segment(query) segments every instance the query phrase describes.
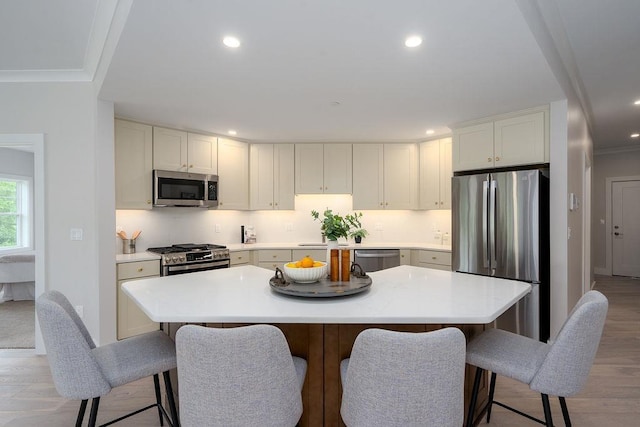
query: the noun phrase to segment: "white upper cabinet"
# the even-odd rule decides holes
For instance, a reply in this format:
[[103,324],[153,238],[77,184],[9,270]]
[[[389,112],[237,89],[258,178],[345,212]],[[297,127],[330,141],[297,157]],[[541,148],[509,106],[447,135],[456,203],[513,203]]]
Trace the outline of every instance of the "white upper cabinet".
[[157,127],[153,127],[153,168],[161,170],[176,171],[210,174],[217,174],[217,137],[195,134],[177,130]]
[[295,144],[295,194],[352,194],[352,144]]
[[115,124],[115,179],[116,209],[152,209],[152,155],[153,151],[152,136],[152,126],[116,119]]
[[250,210],[294,210],[294,144],[251,144],[250,149]]
[[450,137],[442,139],[423,142],[419,144],[420,157],[419,178],[420,186],[420,209],[451,209],[451,204],[452,148],[452,141]]
[[352,144],[324,144],[323,162],[324,188],[324,193],[335,194],[352,194]]
[[218,209],[237,210],[245,210],[249,209],[249,149],[248,144],[232,140],[222,138],[218,138],[218,153],[219,163],[218,167],[219,183],[219,202]]
[[455,129],[453,133],[453,171],[459,171],[547,163],[549,162],[548,111],[547,109],[508,117],[485,123]]
[[496,167],[543,163],[549,159],[545,159],[545,127],[544,112],[541,111],[536,113],[507,119],[499,120],[494,123],[494,158]]
[[404,143],[400,144],[384,144],[384,209],[418,209],[418,164],[417,145],[412,143]]
[[418,209],[418,161],[416,144],[403,144],[353,144],[353,208],[365,210],[370,209]]
[[212,136],[188,133],[187,148],[188,172],[217,175],[218,169],[218,161],[217,138]]
[[494,138],[494,129],[493,122],[460,128],[453,131],[453,169],[454,171],[490,168],[494,166],[493,154]]
[[367,210],[384,209],[384,149],[383,144],[353,144],[353,208],[358,209]]

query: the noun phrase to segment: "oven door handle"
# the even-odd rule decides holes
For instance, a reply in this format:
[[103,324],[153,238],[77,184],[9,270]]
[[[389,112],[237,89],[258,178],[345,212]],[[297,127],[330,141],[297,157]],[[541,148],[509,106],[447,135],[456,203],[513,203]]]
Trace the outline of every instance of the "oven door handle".
[[199,263],[184,265],[167,266],[169,272],[182,271],[196,270],[200,270],[208,268],[223,267],[221,268],[229,267],[229,260],[224,261],[217,261],[213,262]]

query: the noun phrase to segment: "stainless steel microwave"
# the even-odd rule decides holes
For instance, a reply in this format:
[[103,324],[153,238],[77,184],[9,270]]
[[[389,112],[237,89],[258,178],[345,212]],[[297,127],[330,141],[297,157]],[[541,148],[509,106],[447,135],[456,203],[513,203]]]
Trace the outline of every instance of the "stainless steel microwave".
[[153,205],[157,207],[166,207],[170,206],[183,207],[200,207],[205,208],[216,207],[218,204],[218,176],[197,173],[166,171],[161,170],[153,170]]

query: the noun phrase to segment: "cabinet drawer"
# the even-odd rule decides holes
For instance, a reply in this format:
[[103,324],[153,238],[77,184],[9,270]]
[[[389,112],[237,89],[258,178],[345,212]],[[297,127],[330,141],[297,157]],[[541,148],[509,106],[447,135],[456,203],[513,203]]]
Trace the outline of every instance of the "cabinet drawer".
[[301,260],[304,256],[309,256],[316,261],[321,261],[325,262],[326,258],[327,250],[323,249],[293,249],[292,252],[292,261],[296,261]]
[[265,261],[263,262],[259,262],[258,265],[259,267],[275,271],[276,267],[283,271],[284,268],[284,264],[290,261],[284,261],[286,262],[280,261],[275,261],[269,262]]
[[437,264],[442,265],[451,266],[451,253],[447,252],[434,251],[426,250],[420,250],[418,256],[418,262],[422,263]]
[[237,252],[231,252],[230,255],[230,263],[232,266],[235,265],[246,264],[251,263],[251,251],[239,251]]
[[263,250],[259,251],[259,262],[271,262],[278,261],[287,262],[291,261],[291,250],[285,249],[287,250]]
[[151,260],[147,261],[143,261],[124,263],[117,264],[117,276],[118,280],[125,280],[143,277],[160,275],[160,260]]

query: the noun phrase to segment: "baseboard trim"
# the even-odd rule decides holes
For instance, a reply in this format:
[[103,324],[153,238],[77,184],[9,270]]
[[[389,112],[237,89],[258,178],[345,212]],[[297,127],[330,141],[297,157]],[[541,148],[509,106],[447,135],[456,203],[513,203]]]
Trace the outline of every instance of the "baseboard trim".
[[594,274],[601,275],[609,276],[611,275],[608,269],[600,267],[595,267],[594,270]]

